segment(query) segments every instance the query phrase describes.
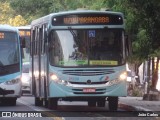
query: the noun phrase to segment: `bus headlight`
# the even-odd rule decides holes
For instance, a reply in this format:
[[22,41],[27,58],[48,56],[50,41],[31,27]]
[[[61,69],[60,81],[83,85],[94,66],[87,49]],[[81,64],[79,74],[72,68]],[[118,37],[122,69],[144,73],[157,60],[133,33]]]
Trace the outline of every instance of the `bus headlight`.
[[68,81],[63,80],[59,79],[59,78],[56,74],[52,73],[50,73],[50,79],[59,84],[66,85],[70,84],[69,83]]
[[127,72],[124,72],[120,74],[119,79],[122,80],[122,81],[127,79]]
[[51,75],[50,73],[50,79],[56,82],[58,82],[59,79],[57,75],[52,73]]
[[21,78],[22,83],[26,83],[29,84],[29,80],[27,76],[23,76],[23,74]]
[[6,85],[12,85],[17,83],[20,82],[20,78],[18,78],[8,81],[5,82]]
[[39,75],[39,71],[34,71],[35,78],[36,77],[40,76]]

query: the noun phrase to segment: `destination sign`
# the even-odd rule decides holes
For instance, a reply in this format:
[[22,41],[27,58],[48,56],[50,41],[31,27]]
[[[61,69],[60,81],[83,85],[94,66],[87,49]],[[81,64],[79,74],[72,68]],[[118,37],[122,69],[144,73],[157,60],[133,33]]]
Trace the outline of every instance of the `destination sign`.
[[52,18],[52,25],[57,26],[75,25],[122,25],[123,23],[123,21],[122,16],[113,14],[68,14],[70,15],[66,15],[56,16]]
[[21,37],[24,36],[30,36],[30,31],[28,30],[19,30],[19,33]]
[[2,32],[0,32],[0,39],[3,39],[4,37],[4,33]]
[[65,17],[63,18],[64,24],[93,24],[91,23],[95,24],[94,23],[96,24],[101,23],[99,24],[104,23],[109,23],[109,17],[95,17],[97,16],[89,17],[75,17],[77,16],[73,17],[75,16],[71,16],[69,17]]

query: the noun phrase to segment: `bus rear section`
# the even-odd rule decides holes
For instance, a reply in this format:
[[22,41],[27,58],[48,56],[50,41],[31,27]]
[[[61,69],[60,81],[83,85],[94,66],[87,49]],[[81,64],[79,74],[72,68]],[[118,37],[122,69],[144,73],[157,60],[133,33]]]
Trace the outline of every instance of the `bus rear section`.
[[18,30],[15,28],[8,25],[0,25],[0,100],[2,104],[11,105],[16,105],[16,101],[21,95],[21,64],[22,66],[21,59],[20,43],[19,39]]
[[45,17],[39,19],[32,22],[31,27],[31,47],[32,69],[32,76],[34,83],[33,85],[35,98],[35,105],[43,105],[43,103],[51,109],[57,109],[59,99],[67,101],[87,101],[89,107],[105,107],[106,101],[107,100],[109,104],[109,110],[117,110],[118,106],[118,96],[127,96],[126,81],[127,74],[126,71],[126,43],[124,37],[124,29],[123,16],[121,13],[117,13],[108,11],[107,12],[93,11],[72,11],[68,12],[51,14]]

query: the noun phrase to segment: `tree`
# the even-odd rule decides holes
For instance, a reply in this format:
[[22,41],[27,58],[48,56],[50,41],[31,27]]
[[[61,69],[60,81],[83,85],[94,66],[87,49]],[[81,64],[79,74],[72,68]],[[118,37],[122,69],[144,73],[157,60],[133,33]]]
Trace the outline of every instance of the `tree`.
[[0,11],[1,16],[0,20],[0,24],[7,24],[15,26],[26,25],[27,23],[27,21],[20,15],[16,15],[15,11],[12,9],[7,1],[8,0],[3,0],[5,1],[0,2],[1,6]]
[[14,13],[13,10],[10,8],[9,3],[6,2],[2,3],[4,1],[0,2],[1,5],[0,10],[1,17],[0,18],[0,23],[2,24],[6,24],[7,23],[6,20],[7,22],[9,18],[10,20],[11,16],[12,18]]
[[140,23],[142,28],[146,30],[146,33],[148,37],[148,41],[150,42],[150,50],[148,56],[153,58],[158,57],[158,58],[157,62],[155,65],[154,63],[152,69],[153,67],[152,88],[155,89],[156,89],[156,84],[158,79],[157,75],[158,76],[157,68],[159,60],[159,56],[158,56],[157,51],[159,52],[160,46],[159,37],[160,39],[160,15],[159,13],[160,9],[160,5],[159,0],[151,0],[153,1],[147,0],[140,0],[142,1],[134,0],[128,0],[130,4],[131,7],[134,8],[134,12],[139,19],[139,23]]
[[20,26],[27,25],[27,21],[20,15],[15,16],[14,18],[10,18],[8,22],[8,24],[12,25],[13,26]]

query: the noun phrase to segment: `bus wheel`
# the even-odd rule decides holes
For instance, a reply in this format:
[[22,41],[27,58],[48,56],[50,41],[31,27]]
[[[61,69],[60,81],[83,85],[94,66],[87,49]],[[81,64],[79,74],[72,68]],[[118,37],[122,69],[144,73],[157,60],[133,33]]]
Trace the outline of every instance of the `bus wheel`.
[[108,97],[108,102],[109,110],[112,111],[117,111],[118,107],[118,97]]
[[12,98],[8,101],[11,103],[8,103],[12,106],[16,106],[16,102],[17,98]]
[[41,101],[39,97],[35,97],[35,106],[43,106],[43,101],[42,99]]
[[48,101],[48,108],[51,109],[56,110],[58,105],[58,99],[56,98],[49,98]]
[[96,107],[96,101],[88,101],[88,106],[91,107]]
[[17,98],[4,98],[2,101],[3,105],[7,105],[8,107],[8,105],[11,106],[15,106],[16,104],[16,102]]
[[44,105],[47,109],[48,105],[48,100],[46,98],[44,101]]
[[105,107],[105,101],[106,103],[105,99],[103,100],[97,101],[97,106],[100,107]]

